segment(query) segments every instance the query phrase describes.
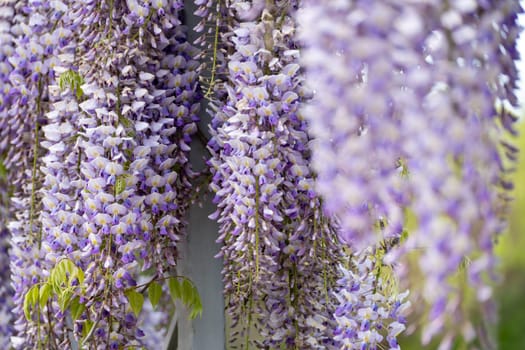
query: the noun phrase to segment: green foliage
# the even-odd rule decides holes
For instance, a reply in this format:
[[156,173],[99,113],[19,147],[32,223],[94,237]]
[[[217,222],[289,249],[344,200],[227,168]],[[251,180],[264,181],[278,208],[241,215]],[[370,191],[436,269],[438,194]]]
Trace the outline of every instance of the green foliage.
[[181,299],[182,297],[181,286],[177,278],[170,278],[168,281],[170,293],[173,301],[175,302],[177,299]]
[[83,92],[81,87],[84,83],[84,79],[79,73],[72,70],[68,70],[60,75],[59,82],[59,87],[63,92],[67,87],[74,93],[79,101],[83,96]]
[[190,309],[190,318],[194,319],[197,317],[202,315],[202,303],[197,289],[194,285],[190,280],[185,278],[180,282],[179,278],[174,277],[170,278],[168,283],[171,296],[173,301],[176,302],[176,300],[181,300],[184,305]]
[[[36,311],[38,315],[44,310],[50,300],[56,300],[62,312],[68,311],[73,321],[77,321],[86,310],[86,305],[80,302],[80,297],[84,289],[84,272],[68,259],[61,259],[50,271],[49,278],[31,287],[24,296],[23,309],[26,319],[32,322],[35,318],[31,315]],[[193,319],[202,314],[202,304],[197,289],[189,279],[181,277],[170,277],[167,282],[173,301],[179,300],[190,309],[190,318]],[[134,314],[138,317],[143,309],[144,299],[143,290],[139,291],[137,286],[124,291],[125,295]],[[146,285],[150,302],[154,309],[159,304],[163,291],[162,286],[155,279]],[[94,324],[90,319],[84,320],[83,335],[85,341],[90,337]],[[39,316],[36,317],[35,322],[39,322]]]
[[91,333],[94,326],[94,322],[90,320],[86,320],[84,324],[84,326],[82,330],[82,335],[84,339],[88,336],[87,335]]
[[160,300],[160,299],[162,295],[162,289],[161,285],[155,282],[154,282],[152,283],[151,283],[148,289],[148,296],[151,303],[154,309],[155,309]]
[[58,294],[58,303],[61,310],[63,313],[70,305],[70,304],[73,294],[70,290],[66,289],[65,290]]
[[31,320],[31,310],[37,307],[41,310],[46,306],[48,302],[52,297],[56,297],[58,303],[61,311],[65,311],[66,309],[70,309],[73,319],[78,318],[86,307],[79,303],[79,298],[75,296],[75,289],[80,288],[84,281],[84,272],[80,269],[69,259],[63,259],[58,262],[50,272],[49,278],[45,281],[31,287],[25,295],[23,307],[27,320]]
[[137,317],[138,317],[140,313],[142,310],[144,302],[144,296],[140,293],[132,289],[125,292],[127,298],[133,311]]
[[51,285],[49,283],[45,283],[40,289],[39,296],[39,304],[42,305],[46,305],[48,301],[52,294],[53,289]]
[[39,286],[37,285],[33,285],[28,291],[25,296],[23,304],[23,309],[27,320],[31,320],[31,309],[37,307],[39,304]]
[[71,302],[70,308],[71,314],[73,321],[77,320],[82,314],[85,310],[86,308],[84,304],[80,303],[80,299],[79,297],[75,297]]

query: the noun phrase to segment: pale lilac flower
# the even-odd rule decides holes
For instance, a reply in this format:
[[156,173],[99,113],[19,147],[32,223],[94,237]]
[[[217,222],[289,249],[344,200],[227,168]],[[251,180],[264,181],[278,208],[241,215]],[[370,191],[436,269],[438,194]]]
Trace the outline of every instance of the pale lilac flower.
[[[388,2],[309,1],[300,13],[299,20],[302,26],[300,36],[306,47],[303,60],[309,82],[316,91],[313,103],[305,111],[314,138],[313,165],[318,174],[317,188],[323,197],[326,211],[337,216],[342,227],[341,238],[353,247],[362,247],[385,238],[398,238],[404,226],[404,208],[410,207],[419,224],[400,249],[389,257],[391,262],[411,250],[421,251],[420,268],[425,276],[422,294],[429,308],[427,326],[424,331],[424,344],[451,323],[462,325],[445,334],[443,348],[448,348],[458,328],[472,328],[459,306],[462,291],[452,285],[451,279],[463,265],[480,302],[486,302],[491,295],[485,279],[494,266],[493,239],[503,228],[501,217],[507,196],[503,193],[510,188],[503,154],[498,149],[503,129],[512,130],[513,119],[505,109],[496,107],[504,100],[515,101],[512,90],[517,76],[513,61],[518,55],[510,42],[518,33],[515,17],[520,5],[513,1],[490,2],[460,1],[448,4],[440,1],[404,4]],[[513,158],[513,147],[504,142],[504,151]],[[466,332],[464,338],[472,341],[471,332]]]
[[[216,212],[210,216],[220,223],[221,258],[224,262],[223,276],[225,283],[226,307],[232,318],[232,339],[238,338],[246,347],[250,342],[257,348],[277,348],[284,346],[307,348],[332,349],[334,345],[331,334],[332,327],[333,297],[327,292],[336,272],[335,262],[341,255],[334,241],[335,235],[329,220],[321,214],[318,200],[313,188],[313,176],[308,165],[309,153],[306,125],[298,110],[300,104],[312,95],[302,85],[302,76],[297,63],[298,52],[292,35],[296,26],[293,19],[295,2],[277,2],[275,6],[264,10],[239,1],[231,5],[230,14],[238,20],[232,27],[233,33],[220,33],[230,39],[231,52],[225,59],[226,63],[217,70],[221,73],[215,83],[211,128],[212,136],[209,146],[212,156],[209,162],[213,176],[210,187],[215,193]],[[312,314],[325,320],[326,326],[321,330],[312,326]],[[261,340],[251,340],[248,332],[252,324],[258,330]],[[199,2],[205,21],[217,14],[205,14],[209,10],[203,2]],[[242,20],[255,15],[253,22]]]
[[339,304],[334,314],[337,325],[334,331],[334,339],[339,349],[357,350],[366,349],[379,349],[386,348],[390,350],[399,349],[397,338],[406,328],[406,317],[411,302],[405,300],[408,295],[408,291],[399,294],[395,287],[395,281],[386,279],[385,274],[380,271],[391,267],[385,266],[372,249],[367,249],[355,255],[347,267],[340,266],[344,277],[339,280],[339,289],[335,292]]
[[[99,345],[115,349],[122,345],[144,345],[141,323],[130,320],[131,310],[123,291],[136,286],[140,272],[154,266],[156,276],[162,276],[175,266],[177,257],[176,244],[184,234],[185,222],[184,216],[189,203],[190,180],[194,175],[188,163],[189,144],[196,127],[198,105],[197,76],[188,72],[196,68],[193,49],[185,41],[184,29],[180,24],[178,4],[159,1],[151,8],[140,2],[121,3],[112,8],[105,4],[108,35],[104,36],[94,24],[93,18],[99,15],[96,2],[72,4],[63,21],[83,33],[78,39],[76,55],[61,55],[57,72],[77,72],[83,81],[80,95],[70,87],[63,91],[53,86],[59,100],[48,115],[50,123],[44,144],[49,153],[46,157],[45,209],[43,220],[46,224],[46,257],[52,262],[65,255],[85,271],[87,287],[82,296],[86,309],[75,326],[73,337],[78,340],[82,339],[83,320],[87,317],[100,319],[94,334]],[[92,56],[103,54],[98,50],[107,50],[108,65],[103,62],[93,63]],[[123,50],[130,44],[136,54],[128,57]],[[177,87],[169,86],[175,76],[182,76]],[[186,108],[185,116],[172,113],[180,107]],[[123,324],[118,330],[110,325]],[[129,44],[129,38],[138,38]],[[113,50],[113,41],[118,49]]]

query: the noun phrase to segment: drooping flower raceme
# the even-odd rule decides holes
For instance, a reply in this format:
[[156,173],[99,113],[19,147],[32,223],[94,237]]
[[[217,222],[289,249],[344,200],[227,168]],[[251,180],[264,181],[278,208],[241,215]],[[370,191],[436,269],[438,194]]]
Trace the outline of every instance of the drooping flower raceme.
[[403,91],[405,66],[412,64],[415,59],[412,49],[405,36],[421,29],[421,20],[407,6],[386,2],[342,1],[307,2],[299,15],[300,27],[300,37],[306,47],[302,62],[307,70],[307,81],[315,92],[315,98],[305,111],[314,139],[312,164],[318,175],[317,188],[324,199],[324,208],[328,214],[337,216],[341,227],[340,238],[349,245],[361,249],[384,238],[388,239],[398,237],[402,231],[403,219],[402,209],[407,199],[403,189],[404,182],[401,176],[403,153],[398,100]]
[[394,277],[383,271],[391,267],[384,266],[382,261],[372,249],[367,249],[353,257],[348,268],[341,266],[343,276],[339,281],[340,288],[336,293],[339,305],[334,314],[337,326],[334,332],[334,338],[338,349],[352,350],[369,349],[378,349],[401,350],[396,337],[406,329],[406,315],[411,303],[405,300],[408,294],[408,290],[398,295],[396,289],[395,280],[387,280]]
[[[39,169],[41,162],[41,149],[39,143],[41,136],[41,126],[45,124],[44,114],[49,106],[48,84],[54,80],[52,68],[60,47],[57,41],[51,44],[47,39],[52,35],[52,28],[58,24],[64,9],[60,6],[61,2],[46,3],[21,1],[13,4],[14,12],[12,27],[14,49],[8,60],[12,68],[9,74],[9,83],[4,86],[7,104],[2,115],[7,121],[2,127],[2,135],[8,144],[4,162],[9,171],[8,181],[13,187],[13,194],[9,203],[10,216],[8,226],[11,236],[11,247],[10,254],[12,281],[14,292],[13,303],[14,330],[11,345],[16,348],[30,347],[43,341],[44,336],[35,325],[39,323],[45,323],[45,317],[39,313],[32,314],[30,322],[24,314],[23,309],[24,296],[30,287],[40,282],[44,275],[41,251],[41,233],[38,213],[40,206],[40,197],[38,191],[41,181]],[[48,326],[50,334],[54,331]],[[68,33],[61,33],[64,38]]]
[[[75,290],[84,311],[75,317],[73,329],[60,326],[72,314],[59,310],[55,300],[47,304],[48,322],[56,327],[55,342],[61,343],[73,340],[84,343],[88,341],[98,347],[116,349],[123,345],[157,347],[156,339],[162,338],[159,322],[167,322],[165,310],[149,320],[147,315],[137,318],[129,304],[126,292],[134,289],[141,271],[154,267],[149,279],[165,277],[176,264],[177,256],[176,244],[184,236],[186,212],[193,174],[188,161],[190,137],[195,130],[198,94],[196,87],[194,52],[187,42],[180,21],[180,3],[156,2],[149,7],[135,1],[101,6],[95,1],[80,3],[70,3],[56,30],[76,32],[75,45],[60,44],[64,47],[53,71],[60,78],[48,88],[53,99],[47,118],[42,145],[47,151],[42,169],[45,178],[41,192],[43,208],[40,217],[44,239],[42,246],[47,270],[66,257],[85,273],[85,283]],[[145,341],[141,324],[149,321],[149,338]],[[93,61],[98,54],[105,59]]]
[[[328,219],[322,215],[318,198],[313,189],[313,176],[308,163],[309,157],[308,138],[305,122],[298,110],[301,103],[312,95],[303,86],[303,80],[298,61],[299,52],[293,37],[295,26],[293,18],[297,4],[289,1],[276,1],[273,5],[263,9],[256,3],[233,2],[230,7],[237,22],[229,36],[233,52],[226,59],[228,73],[223,86],[227,94],[223,100],[220,95],[216,101],[212,124],[212,139],[209,145],[212,156],[210,161],[213,178],[212,189],[216,194],[217,211],[212,217],[217,218],[220,225],[221,256],[225,265],[223,271],[227,309],[233,319],[231,344],[251,343],[250,328],[255,326],[263,340],[253,342],[257,348],[275,348],[328,349],[334,347],[331,333],[333,297],[328,291],[334,280],[337,261],[341,255],[334,241],[334,231]],[[326,322],[324,328],[313,327],[319,322]]]
[[[517,150],[503,138],[513,131],[514,117],[502,107],[505,100],[515,105],[517,1],[453,1],[275,0],[194,0],[203,21],[197,26],[207,67],[198,69],[195,49],[187,43],[182,0],[71,1],[5,0],[0,2],[0,253],[2,282],[11,273],[12,289],[0,284],[0,347],[26,349],[159,347],[171,309],[160,303],[155,312],[148,303],[139,315],[136,308],[151,282],[164,280],[176,268],[179,241],[185,238],[187,212],[197,178],[189,163],[190,142],[198,120],[199,78],[205,82],[205,95],[211,99],[210,167],[217,211],[212,216],[219,221],[227,310],[233,318],[231,344],[264,349],[399,349],[397,337],[405,328],[406,294],[391,286],[403,257],[416,251],[424,278],[420,296],[426,302],[424,344],[445,330],[441,349],[449,348],[460,331],[468,342],[475,333],[463,306],[468,296],[455,281],[466,277],[481,302],[490,300],[488,281],[494,265],[493,240],[503,228],[508,188],[507,169]],[[51,270],[66,260],[82,272],[82,278],[69,274],[68,299],[59,282],[47,298]],[[404,222],[407,216],[416,218],[416,227],[408,232]],[[28,290],[38,290],[36,300],[27,303]],[[8,295],[14,306],[3,302]]]
[[[459,310],[466,292],[450,289],[448,278],[456,273],[459,266],[464,265],[470,284],[474,289],[480,302],[490,301],[491,289],[488,284],[494,271],[494,239],[504,228],[505,191],[513,186],[506,180],[506,156],[499,151],[501,141],[506,153],[512,155],[513,147],[504,141],[505,129],[513,131],[508,113],[501,106],[503,100],[515,101],[512,90],[516,76],[512,60],[517,57],[506,42],[516,38],[516,26],[512,19],[519,5],[509,0],[485,5],[470,2],[445,6],[438,3],[433,10],[436,18],[442,18],[439,26],[426,38],[427,70],[433,81],[426,84],[427,93],[420,108],[409,110],[402,126],[408,141],[405,147],[409,156],[407,165],[412,183],[413,209],[420,226],[407,243],[408,247],[425,247],[420,259],[421,270],[427,277],[422,296],[433,306],[429,315],[430,321],[423,334],[425,344],[436,332],[461,324],[463,334],[468,342],[472,337],[472,325]],[[455,331],[451,331],[444,339],[444,345],[450,348]],[[416,114],[427,116],[422,118]]]
[[[444,337],[443,347],[448,348],[459,328],[468,342],[472,337],[472,328],[459,307],[464,292],[453,286],[452,280],[465,261],[473,261],[467,268],[470,282],[477,292],[478,300],[485,301],[491,296],[483,273],[491,270],[494,263],[493,236],[502,230],[500,201],[497,188],[511,187],[505,179],[504,162],[497,149],[503,130],[495,122],[498,116],[503,128],[512,129],[512,118],[502,109],[495,108],[497,99],[515,101],[512,91],[516,78],[513,61],[517,52],[507,43],[516,37],[515,14],[519,5],[511,1],[477,4],[474,0],[449,3],[437,1],[401,5],[395,2],[335,1],[307,2],[300,16],[301,38],[306,46],[303,62],[310,83],[316,91],[313,104],[305,111],[315,138],[313,164],[319,175],[318,189],[324,197],[326,211],[338,215],[342,228],[342,238],[354,247],[377,241],[374,226],[378,221],[386,238],[399,235],[403,225],[403,208],[410,205],[418,225],[402,248],[390,258],[415,250],[421,251],[420,268],[425,277],[422,294],[430,308],[423,341],[427,342],[446,327],[452,331]],[[504,149],[512,156],[513,146],[503,142]]]

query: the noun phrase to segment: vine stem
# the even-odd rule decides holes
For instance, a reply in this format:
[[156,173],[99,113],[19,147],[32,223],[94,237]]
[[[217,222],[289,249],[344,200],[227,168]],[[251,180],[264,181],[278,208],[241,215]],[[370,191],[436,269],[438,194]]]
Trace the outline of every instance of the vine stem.
[[[29,229],[31,235],[33,232],[33,227],[35,214],[36,200],[36,185],[37,163],[38,159],[39,137],[39,128],[40,130],[38,119],[41,113],[41,103],[43,88],[41,77],[38,82],[38,94],[36,102],[36,106],[37,112],[35,116],[34,139],[33,150],[32,171],[31,188],[30,211]],[[42,233],[40,230],[38,240],[38,247],[41,249]]]
[[252,281],[253,277],[251,273],[250,272],[249,279],[249,286],[248,317],[248,322],[246,330],[245,342],[246,350],[250,350],[249,349],[250,332],[252,325],[252,320],[253,300],[253,295],[252,290],[253,286]]
[[172,278],[181,279],[186,280],[191,283],[194,288],[196,288],[196,286],[192,280],[185,276],[180,275],[168,276],[160,277],[156,275],[154,277],[147,282],[144,283],[133,287],[128,289],[128,290],[132,290],[133,289],[137,290],[141,287],[143,289],[139,291],[139,293],[143,293],[153,282],[162,281]]
[[217,66],[217,54],[219,41],[220,21],[221,17],[220,10],[220,0],[217,5],[217,13],[215,29],[214,37],[213,50],[212,65],[211,72],[210,83],[206,92],[205,95],[206,98],[210,98],[213,93],[215,78]]
[[259,200],[260,195],[259,178],[260,177],[256,176],[255,181],[255,209],[256,207],[255,214],[255,280],[258,280],[259,274],[259,263],[260,265],[259,258],[260,232],[259,223],[259,206],[260,198]]

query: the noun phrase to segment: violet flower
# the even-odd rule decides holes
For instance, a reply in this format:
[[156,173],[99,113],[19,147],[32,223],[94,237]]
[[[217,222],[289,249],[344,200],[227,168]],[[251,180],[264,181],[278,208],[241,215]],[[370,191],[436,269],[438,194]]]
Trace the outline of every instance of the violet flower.
[[[492,292],[485,278],[492,273],[494,264],[493,239],[504,227],[501,217],[505,206],[505,191],[511,187],[506,177],[505,157],[497,148],[502,138],[493,130],[501,130],[493,117],[498,116],[503,128],[512,131],[512,117],[502,108],[495,108],[504,100],[515,101],[512,91],[517,74],[512,60],[517,54],[509,42],[518,34],[514,16],[519,6],[516,2],[480,3],[469,1],[453,3],[435,2],[399,5],[378,2],[314,1],[306,3],[298,19],[302,26],[300,37],[306,45],[303,62],[309,82],[316,91],[313,103],[305,112],[314,136],[313,165],[319,175],[317,187],[324,200],[326,211],[337,216],[342,227],[342,239],[352,246],[361,247],[381,239],[398,237],[404,224],[404,208],[410,207],[419,224],[399,250],[387,258],[392,261],[415,249],[420,252],[420,268],[425,278],[422,294],[430,310],[423,338],[425,345],[436,334],[445,332],[442,349],[449,348],[459,329],[466,330],[463,335],[467,341],[472,340],[471,323],[459,307],[463,291],[455,287],[450,280],[465,263],[471,289],[475,289],[480,302],[488,301]],[[504,151],[513,159],[515,148],[503,141]]]
[[[325,319],[327,325],[332,324],[331,315],[335,307],[328,291],[336,273],[336,261],[342,256],[334,241],[335,234],[329,220],[322,215],[318,199],[313,188],[313,176],[308,165],[309,153],[306,124],[298,110],[301,103],[310,98],[311,94],[303,85],[303,78],[297,62],[299,54],[293,36],[296,24],[293,19],[297,3],[280,1],[265,9],[239,1],[230,5],[230,16],[237,18],[232,33],[222,34],[229,39],[232,53],[225,58],[225,66],[217,69],[228,69],[228,74],[219,78],[216,88],[227,92],[226,96],[217,94],[213,103],[214,110],[209,147],[212,157],[209,162],[213,176],[210,187],[214,192],[218,209],[211,217],[219,221],[221,250],[219,255],[224,261],[223,274],[227,307],[232,319],[231,343],[251,343],[258,348],[334,348],[330,326],[320,330],[312,325],[312,314]],[[253,324],[261,335],[262,341],[252,340],[248,332]],[[209,17],[208,9],[202,7],[202,13]]]
[[[57,85],[52,87],[60,99],[48,115],[50,123],[45,129],[45,146],[49,152],[46,157],[43,220],[45,224],[47,259],[51,263],[65,257],[74,261],[86,274],[86,287],[80,290],[86,309],[77,322],[74,335],[77,340],[82,340],[82,324],[87,317],[98,319],[98,327],[94,334],[96,343],[111,348],[127,345],[145,346],[144,333],[141,328],[148,316],[141,317],[139,322],[127,322],[131,310],[124,291],[136,287],[141,271],[154,267],[157,276],[163,276],[175,266],[177,257],[176,243],[185,235],[185,212],[189,205],[190,180],[194,175],[188,163],[189,144],[195,129],[198,96],[193,48],[186,42],[184,29],[180,23],[179,3],[157,2],[149,9],[135,1],[98,9],[96,1],[82,4],[72,4],[63,21],[83,35],[77,39],[76,55],[62,55],[57,71],[63,74],[74,72],[84,81],[83,85],[60,92]],[[105,32],[93,24],[105,17]],[[107,60],[93,63],[91,57],[103,55]],[[158,327],[147,332],[153,336],[159,331]],[[141,14],[146,9],[147,21]],[[119,324],[128,326],[115,328]]]

